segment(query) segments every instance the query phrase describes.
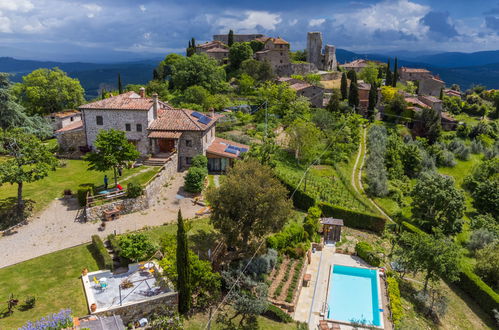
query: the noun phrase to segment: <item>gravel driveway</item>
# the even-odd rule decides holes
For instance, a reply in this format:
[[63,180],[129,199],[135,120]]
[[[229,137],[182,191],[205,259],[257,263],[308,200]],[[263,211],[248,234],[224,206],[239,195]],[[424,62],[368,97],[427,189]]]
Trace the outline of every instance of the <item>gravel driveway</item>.
[[0,250],[2,254],[0,261],[0,268],[24,261],[32,258],[91,241],[91,236],[97,234],[104,237],[115,231],[119,234],[140,229],[146,226],[156,226],[176,221],[178,209],[181,208],[183,216],[187,218],[193,218],[195,214],[201,207],[193,204],[190,198],[176,199],[183,184],[183,173],[177,173],[175,177],[166,188],[163,188],[152,207],[147,210],[122,216],[116,221],[108,222],[104,231],[99,231],[100,222],[92,223],[93,222],[83,223],[77,220],[79,211],[77,199],[56,199],[43,211],[31,220],[28,224],[17,229],[11,235],[0,238]]

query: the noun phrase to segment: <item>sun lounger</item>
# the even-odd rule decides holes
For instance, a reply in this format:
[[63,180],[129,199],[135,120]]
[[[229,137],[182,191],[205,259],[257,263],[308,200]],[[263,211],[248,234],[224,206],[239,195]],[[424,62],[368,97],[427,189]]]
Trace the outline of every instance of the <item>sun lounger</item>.
[[211,207],[207,206],[209,207],[205,207],[196,212],[196,216],[200,216],[205,215],[211,213]]

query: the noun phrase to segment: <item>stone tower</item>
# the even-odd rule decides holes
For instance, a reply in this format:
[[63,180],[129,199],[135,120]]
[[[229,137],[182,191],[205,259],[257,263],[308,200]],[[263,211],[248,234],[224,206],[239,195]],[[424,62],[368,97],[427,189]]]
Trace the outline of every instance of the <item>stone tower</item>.
[[324,60],[324,65],[323,69],[327,71],[336,71],[337,69],[337,63],[335,46],[331,45],[326,45],[325,49]]
[[322,62],[322,36],[321,32],[307,32],[307,62],[315,64],[318,69],[320,69],[323,67]]

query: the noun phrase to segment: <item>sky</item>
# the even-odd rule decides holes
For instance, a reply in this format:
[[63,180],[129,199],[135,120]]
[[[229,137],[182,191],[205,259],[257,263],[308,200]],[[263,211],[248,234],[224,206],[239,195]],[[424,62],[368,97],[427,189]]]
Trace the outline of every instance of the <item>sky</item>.
[[161,57],[170,52],[184,52],[189,39],[193,37],[199,42],[211,40],[212,34],[227,33],[230,28],[237,33],[261,33],[271,36],[279,36],[289,41],[293,50],[306,48],[306,31],[322,31],[324,43],[355,52],[374,52],[387,54],[398,51],[421,52],[444,52],[449,51],[470,52],[499,49],[499,2],[479,0],[393,0],[371,1],[311,0],[252,0],[101,0],[89,1],[67,0],[0,0],[0,55],[26,59],[69,61],[108,62]]

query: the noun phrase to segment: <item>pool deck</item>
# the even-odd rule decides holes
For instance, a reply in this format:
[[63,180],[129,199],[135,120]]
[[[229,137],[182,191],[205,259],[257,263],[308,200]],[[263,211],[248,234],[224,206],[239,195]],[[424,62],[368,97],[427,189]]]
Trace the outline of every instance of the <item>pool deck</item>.
[[[355,267],[371,267],[361,259],[355,256],[335,253],[335,247],[330,245],[324,247],[322,251],[318,251],[312,254],[311,262],[308,266],[306,272],[312,275],[311,284],[307,287],[302,287],[297,303],[294,315],[295,320],[308,323],[310,329],[317,329],[319,322],[323,318],[320,314],[324,303],[327,299],[330,269],[333,264]],[[383,322],[386,329],[391,329],[391,323],[388,319],[388,303],[384,281],[380,281],[381,287],[381,295],[383,307],[385,311],[383,314]],[[339,329],[353,329],[353,327],[341,324]]]

